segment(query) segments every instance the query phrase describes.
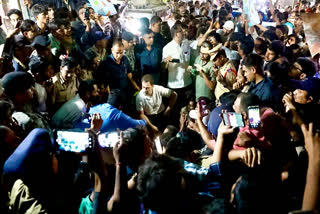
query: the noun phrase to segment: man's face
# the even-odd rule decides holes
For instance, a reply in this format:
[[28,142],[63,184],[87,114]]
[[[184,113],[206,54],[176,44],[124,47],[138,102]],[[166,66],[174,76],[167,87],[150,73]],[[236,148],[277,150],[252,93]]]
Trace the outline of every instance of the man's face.
[[293,97],[295,102],[301,104],[306,104],[310,102],[310,100],[308,96],[308,92],[305,90],[300,89],[296,89],[293,93]]
[[158,22],[154,24],[153,23],[151,27],[153,32],[155,33],[159,33],[160,31],[161,26],[161,22]]
[[85,11],[86,9],[85,8],[81,8],[79,11],[78,15],[81,21],[84,22],[86,21],[85,15]]
[[288,74],[289,77],[295,79],[301,79],[299,78],[301,73],[302,73],[302,69],[301,65],[296,62],[294,63],[293,63],[290,70]]
[[275,60],[276,59],[276,55],[274,51],[271,51],[268,47],[266,54],[265,53],[265,58],[264,58],[266,62],[270,62]]
[[179,9],[180,14],[184,14],[186,10],[186,6],[184,5],[182,6],[180,6]]
[[153,35],[153,33],[149,33],[151,34],[147,34],[143,36],[143,38],[145,42],[146,45],[149,46],[153,45],[154,40]]
[[216,37],[210,36],[212,37],[208,37],[208,41],[214,46],[216,46],[218,43],[215,38]]
[[38,35],[38,31],[36,25],[35,25],[33,26],[32,26],[30,31],[28,31],[24,32],[24,36],[30,41],[32,41],[34,38],[35,37]]
[[48,8],[48,16],[49,20],[53,20],[54,18],[54,9],[52,8]]
[[123,52],[124,48],[123,46],[116,45],[110,50],[112,50],[112,54],[114,58],[116,61],[116,62],[120,62],[123,56]]
[[290,46],[291,45],[296,44],[296,40],[294,36],[292,36],[288,38],[288,42]]
[[183,39],[184,38],[183,33],[184,32],[180,31],[176,33],[175,36],[179,44],[180,42],[180,45]]
[[281,30],[277,28],[276,30],[276,34],[278,38],[279,39],[280,39],[284,36]]
[[70,68],[67,66],[63,66],[65,67],[61,67],[60,70],[62,77],[65,81],[67,81],[71,80],[74,74],[74,72],[75,68]]
[[210,57],[209,52],[208,54],[209,48],[201,47],[200,52],[200,59],[205,62],[209,61]]
[[255,74],[253,70],[253,67],[251,67],[243,66],[244,74],[244,75],[248,82],[252,82],[255,81]]
[[47,24],[49,21],[49,19],[48,12],[45,12],[41,13],[36,17],[37,21],[38,21],[43,24]]
[[234,103],[233,106],[234,111],[237,113],[241,113],[241,109],[240,106],[241,100],[238,98],[237,98]]
[[143,80],[142,85],[142,90],[144,91],[145,95],[150,96],[152,96],[153,92],[153,85],[150,84],[150,82],[144,82]]
[[218,67],[224,66],[223,65],[225,60],[224,61],[225,57],[224,56],[220,56],[214,59],[214,64]]
[[21,22],[22,20],[22,18],[16,14],[13,14],[9,16],[10,22],[15,28],[20,20]]

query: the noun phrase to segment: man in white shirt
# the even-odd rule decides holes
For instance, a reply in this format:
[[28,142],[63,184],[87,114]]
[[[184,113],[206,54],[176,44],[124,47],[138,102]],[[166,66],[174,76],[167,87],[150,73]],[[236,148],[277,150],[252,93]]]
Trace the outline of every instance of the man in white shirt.
[[[142,83],[142,89],[139,93],[136,98],[136,108],[139,113],[140,119],[146,120],[147,122],[155,132],[157,132],[165,127],[163,116],[168,116],[177,99],[177,93],[170,89],[158,85],[154,85],[154,81],[151,75],[148,74],[143,76],[141,81]],[[165,97],[169,98],[169,104],[166,109],[164,105],[161,97]]]
[[171,33],[173,40],[166,45],[163,49],[162,60],[165,64],[165,68],[168,69],[168,82],[167,84],[168,88],[173,89],[177,92],[178,96],[177,107],[178,113],[181,108],[187,104],[187,99],[185,98],[192,94],[193,94],[192,81],[191,74],[187,70],[190,60],[190,44],[188,43],[182,42],[184,38],[182,28],[177,26],[171,28]]

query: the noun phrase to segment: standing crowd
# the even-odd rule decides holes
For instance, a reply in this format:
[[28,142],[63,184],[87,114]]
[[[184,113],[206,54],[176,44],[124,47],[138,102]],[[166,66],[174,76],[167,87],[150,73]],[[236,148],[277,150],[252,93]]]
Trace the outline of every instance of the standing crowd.
[[[280,8],[269,0],[266,11],[258,11],[260,23],[253,26],[247,15],[233,9],[231,3],[221,0],[216,4],[210,1],[168,1],[168,17],[139,18],[140,26],[137,36],[130,32],[123,23],[128,0],[116,6],[117,13],[108,17],[99,16],[86,2],[68,5],[26,0],[24,8],[28,17],[17,9],[10,9],[6,15],[10,22],[6,32],[0,30],[0,42],[4,46],[0,64],[0,182],[0,213],[164,213],[205,213],[249,214],[286,213],[318,213],[320,209],[320,115],[319,110],[320,88],[320,54],[311,55],[304,31],[302,16],[320,12],[320,3],[312,6],[307,1],[299,1],[294,7]],[[84,152],[64,151],[57,142],[57,132],[62,131],[89,133],[90,145]],[[101,133],[117,132],[119,139],[110,147],[103,147],[100,141]],[[225,115],[230,115],[232,127],[226,120]],[[253,118],[251,112],[254,107],[258,112]],[[236,120],[232,115],[241,115]]]

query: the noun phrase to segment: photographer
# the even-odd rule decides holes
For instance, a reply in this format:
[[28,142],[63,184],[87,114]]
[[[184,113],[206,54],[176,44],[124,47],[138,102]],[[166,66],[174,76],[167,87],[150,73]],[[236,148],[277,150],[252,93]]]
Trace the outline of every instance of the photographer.
[[74,32],[73,31],[74,38],[77,44],[79,44],[82,51],[86,50],[87,47],[90,47],[94,45],[93,40],[94,42],[93,35],[96,30],[103,31],[95,21],[92,24],[92,15],[90,18],[90,13],[89,9],[82,7],[81,6],[78,10],[78,14],[79,20],[76,21],[71,23],[72,28]]

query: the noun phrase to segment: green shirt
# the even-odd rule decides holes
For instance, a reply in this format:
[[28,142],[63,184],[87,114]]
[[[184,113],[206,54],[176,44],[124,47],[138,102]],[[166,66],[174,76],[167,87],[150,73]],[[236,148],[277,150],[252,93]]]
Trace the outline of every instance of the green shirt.
[[[195,75],[195,85],[196,99],[198,99],[200,97],[206,97],[210,99],[212,99],[213,98],[214,90],[210,90],[208,86],[205,83],[205,81],[202,76],[199,72],[196,72]],[[204,72],[210,81],[215,81],[214,71],[212,70],[213,64],[212,60],[205,64],[204,63],[200,58],[200,56],[198,56],[195,60],[194,64],[198,64],[202,66],[204,70]]]

